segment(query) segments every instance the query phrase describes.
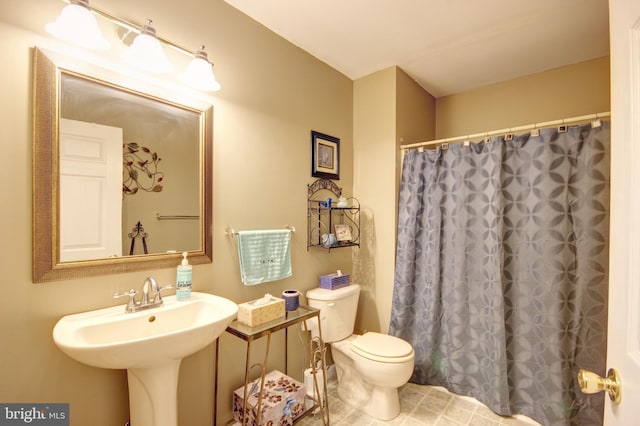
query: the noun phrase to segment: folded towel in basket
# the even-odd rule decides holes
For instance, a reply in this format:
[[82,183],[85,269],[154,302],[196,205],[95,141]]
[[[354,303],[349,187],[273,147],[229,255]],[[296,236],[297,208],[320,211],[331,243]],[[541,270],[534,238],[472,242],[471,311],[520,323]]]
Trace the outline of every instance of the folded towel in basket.
[[252,285],[284,279],[292,275],[291,256],[290,252],[291,230],[254,230],[252,231],[238,231],[238,252],[242,282],[246,285]]

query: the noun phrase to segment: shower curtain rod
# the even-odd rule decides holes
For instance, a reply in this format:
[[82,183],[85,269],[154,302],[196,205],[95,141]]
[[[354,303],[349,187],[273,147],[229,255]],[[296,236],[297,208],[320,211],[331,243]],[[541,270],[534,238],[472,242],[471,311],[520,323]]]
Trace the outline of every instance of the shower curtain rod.
[[579,116],[557,120],[538,123],[503,129],[479,133],[462,136],[441,139],[402,145],[399,147],[403,150],[407,150],[413,148],[417,148],[441,144],[447,144],[451,142],[455,143],[462,142],[468,143],[472,139],[503,134],[510,134],[514,132],[537,129],[548,127],[559,126],[571,123],[583,121],[594,120],[611,116],[611,112],[603,112],[587,115]]

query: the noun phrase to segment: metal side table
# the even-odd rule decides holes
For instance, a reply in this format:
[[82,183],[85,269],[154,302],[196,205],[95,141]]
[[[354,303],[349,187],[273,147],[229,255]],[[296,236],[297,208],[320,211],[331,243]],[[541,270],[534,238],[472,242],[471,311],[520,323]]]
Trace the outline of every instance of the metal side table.
[[[329,415],[326,374],[322,374],[320,383],[316,366],[319,361],[322,371],[326,373],[323,341],[320,323],[320,310],[302,305],[297,310],[287,312],[284,317],[253,327],[240,323],[236,320],[232,321],[226,329],[227,332],[246,341],[247,347],[245,367],[243,412],[247,414],[248,386],[250,382],[250,370],[252,366],[250,359],[252,341],[267,336],[267,343],[262,364],[260,392],[258,399],[256,424],[260,424],[262,401],[264,386],[264,378],[266,374],[266,367],[269,356],[271,336],[274,332],[284,329],[285,333],[285,374],[287,374],[288,364],[288,327],[302,323],[305,331],[308,331],[307,320],[316,318],[318,326],[318,338],[310,341],[307,348],[309,364],[313,377],[313,381],[316,398],[313,398],[313,405],[307,409],[294,423],[303,418],[318,408],[322,416],[324,426],[329,426]],[[216,339],[216,348],[215,389],[214,426],[217,421],[217,405],[219,339]],[[244,414],[242,426],[246,426],[247,416]],[[313,347],[317,346],[318,350],[314,351]],[[319,391],[322,385],[322,392]]]

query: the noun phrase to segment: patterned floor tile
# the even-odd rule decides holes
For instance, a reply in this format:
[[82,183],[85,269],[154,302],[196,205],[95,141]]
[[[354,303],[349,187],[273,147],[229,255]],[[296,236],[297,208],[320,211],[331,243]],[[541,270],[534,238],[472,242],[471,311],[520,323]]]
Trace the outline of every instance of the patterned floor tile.
[[[328,390],[331,426],[458,426],[464,425],[473,426],[540,426],[539,424],[523,416],[511,417],[499,416],[482,404],[472,398],[454,395],[441,387],[424,386],[408,383],[399,389],[401,414],[388,422],[372,418],[340,400],[337,394],[335,379],[328,382]],[[296,424],[302,426],[322,426],[323,422],[320,415],[306,417]]]

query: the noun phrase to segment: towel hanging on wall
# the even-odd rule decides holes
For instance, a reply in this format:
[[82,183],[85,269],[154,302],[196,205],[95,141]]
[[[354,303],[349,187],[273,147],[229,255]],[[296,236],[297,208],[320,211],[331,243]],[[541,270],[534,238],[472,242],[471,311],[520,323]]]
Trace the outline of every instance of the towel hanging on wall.
[[246,285],[254,285],[283,279],[292,275],[291,256],[290,252],[291,230],[254,230],[252,231],[238,231],[238,251],[242,283]]

